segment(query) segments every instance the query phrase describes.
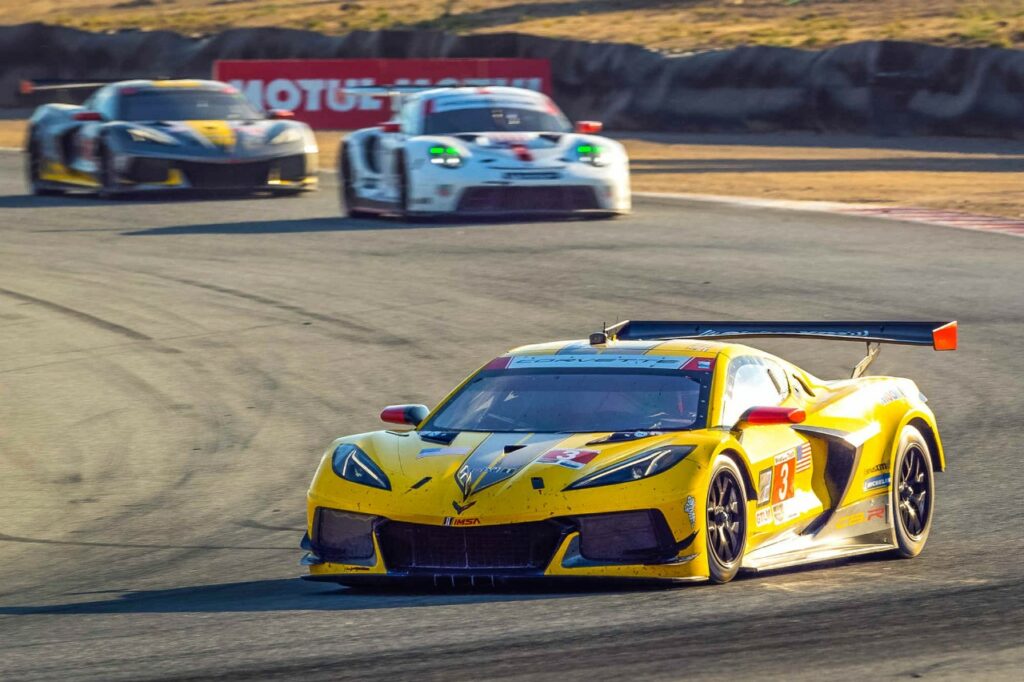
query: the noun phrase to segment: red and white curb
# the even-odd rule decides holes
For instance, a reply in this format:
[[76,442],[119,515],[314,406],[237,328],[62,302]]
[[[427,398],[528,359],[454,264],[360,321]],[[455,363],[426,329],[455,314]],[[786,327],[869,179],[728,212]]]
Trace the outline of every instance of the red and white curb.
[[976,231],[991,232],[1024,238],[1024,220],[950,210],[913,207],[897,207],[879,204],[860,204],[839,202],[783,200],[696,194],[635,192],[633,196],[642,197],[685,200],[741,206],[850,215],[941,226]]

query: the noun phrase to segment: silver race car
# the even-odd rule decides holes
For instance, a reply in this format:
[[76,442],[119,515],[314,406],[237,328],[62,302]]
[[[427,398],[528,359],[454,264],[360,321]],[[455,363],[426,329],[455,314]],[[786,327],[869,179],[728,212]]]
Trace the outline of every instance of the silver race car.
[[80,106],[48,103],[37,108],[30,120],[26,142],[26,168],[29,187],[35,195],[83,189],[109,196],[135,192],[181,189],[269,191],[279,193],[295,193],[315,188],[318,150],[312,131],[306,124],[291,119],[291,112],[273,110],[267,113],[257,110],[232,86],[212,80],[133,80],[102,85]]
[[631,211],[628,157],[621,143],[596,135],[602,129],[598,122],[580,121],[574,127],[549,97],[539,92],[510,87],[455,87],[414,91],[397,101],[394,120],[375,127],[355,131],[342,141],[339,166],[343,208],[349,216],[384,213],[411,216],[458,215],[501,215],[529,213],[587,214],[607,217]]

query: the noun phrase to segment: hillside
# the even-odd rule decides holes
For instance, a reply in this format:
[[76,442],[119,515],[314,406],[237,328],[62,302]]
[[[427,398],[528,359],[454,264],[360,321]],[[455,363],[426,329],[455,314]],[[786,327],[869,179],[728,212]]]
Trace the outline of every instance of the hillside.
[[6,24],[41,21],[93,30],[142,29],[170,29],[192,34],[213,32],[233,27],[270,26],[298,28],[339,34],[358,29],[425,28],[471,33],[514,31],[554,37],[634,43],[673,52],[756,44],[817,48],[866,39],[904,39],[951,46],[1024,46],[1024,0],[763,0],[343,0],[298,0],[291,2],[237,0],[0,0],[0,14]]

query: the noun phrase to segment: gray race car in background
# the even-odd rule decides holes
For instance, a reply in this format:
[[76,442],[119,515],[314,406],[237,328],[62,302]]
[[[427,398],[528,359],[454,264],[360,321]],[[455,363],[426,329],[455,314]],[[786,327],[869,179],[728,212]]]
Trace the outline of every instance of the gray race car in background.
[[26,173],[31,191],[37,195],[83,189],[108,196],[130,193],[179,189],[268,191],[278,193],[295,193],[316,188],[318,150],[312,131],[306,124],[292,120],[290,111],[259,112],[231,85],[207,80],[132,80],[102,85],[80,106],[48,103],[37,108],[30,120],[26,142]]

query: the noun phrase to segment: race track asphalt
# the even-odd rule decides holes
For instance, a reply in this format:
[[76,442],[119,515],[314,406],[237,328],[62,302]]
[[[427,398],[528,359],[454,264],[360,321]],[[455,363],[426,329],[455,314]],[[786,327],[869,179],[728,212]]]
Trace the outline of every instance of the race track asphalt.
[[[638,198],[634,216],[614,221],[413,224],[340,219],[332,175],[316,195],[297,198],[110,202],[85,197],[33,198],[24,194],[18,154],[5,153],[0,165],[0,679],[320,679],[351,680],[852,678],[1013,678],[1024,666],[1024,594],[1020,426],[1024,412],[1024,239],[871,219]],[[376,429],[378,408],[397,401],[433,403],[475,366],[516,344],[585,336],[602,324],[629,317],[712,319],[959,318],[962,348],[956,354],[885,347],[873,371],[913,377],[929,397],[943,428],[950,470],[938,478],[938,511],[930,542],[916,560],[865,559],[747,577],[728,585],[653,589],[492,590],[392,593],[357,592],[298,580],[305,488],[324,447],[335,435]],[[844,376],[860,356],[859,345],[780,340],[764,346],[825,377]]]

